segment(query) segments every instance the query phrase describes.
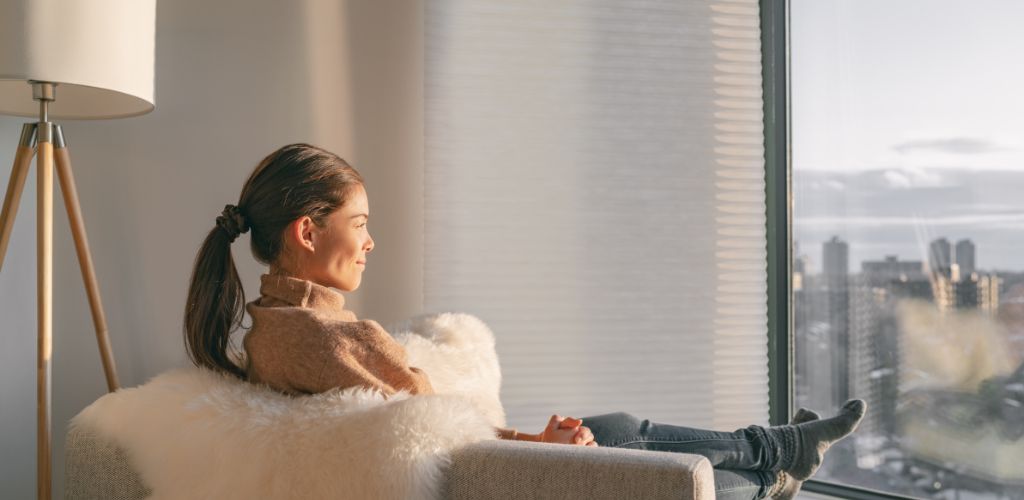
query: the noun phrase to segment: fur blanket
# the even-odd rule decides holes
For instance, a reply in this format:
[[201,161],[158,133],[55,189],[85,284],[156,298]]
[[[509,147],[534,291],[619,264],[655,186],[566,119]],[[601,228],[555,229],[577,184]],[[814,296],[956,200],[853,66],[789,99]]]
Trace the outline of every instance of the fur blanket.
[[386,400],[376,392],[354,388],[295,398],[207,370],[192,367],[173,370],[156,376],[144,385],[107,394],[80,412],[70,425],[83,426],[121,446],[146,485],[153,489],[151,499],[236,498],[437,498],[450,450],[476,441],[495,438],[493,426],[504,426],[504,413],[499,400],[500,373],[491,330],[477,318],[462,313],[421,316],[388,329],[407,349],[411,365],[426,370],[438,394],[412,397],[403,391]]

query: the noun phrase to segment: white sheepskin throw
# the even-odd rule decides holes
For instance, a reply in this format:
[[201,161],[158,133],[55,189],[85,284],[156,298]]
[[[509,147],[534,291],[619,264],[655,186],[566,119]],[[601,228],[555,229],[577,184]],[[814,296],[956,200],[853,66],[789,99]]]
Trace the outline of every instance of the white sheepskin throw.
[[495,439],[493,426],[504,426],[505,416],[498,397],[500,374],[492,333],[480,319],[462,313],[420,316],[388,329],[407,348],[411,365],[426,370],[438,395],[410,396],[403,391],[386,400],[376,392],[354,388],[294,397],[207,370],[191,367],[167,371],[139,387],[123,389],[100,398],[73,418],[71,426],[83,426],[121,446],[156,500],[210,498],[225,499],[438,498],[443,471],[452,449],[485,439]]

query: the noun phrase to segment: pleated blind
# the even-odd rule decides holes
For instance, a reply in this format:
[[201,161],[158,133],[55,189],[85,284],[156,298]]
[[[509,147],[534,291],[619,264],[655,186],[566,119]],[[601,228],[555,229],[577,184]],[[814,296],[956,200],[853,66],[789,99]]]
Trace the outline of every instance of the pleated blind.
[[578,1],[433,0],[425,3],[425,308],[429,311],[465,311],[479,316],[495,330],[503,372],[502,396],[511,425],[538,432],[552,413],[580,416],[623,410],[651,420],[727,430],[768,420],[765,218],[759,16],[757,0],[715,1],[590,0]]

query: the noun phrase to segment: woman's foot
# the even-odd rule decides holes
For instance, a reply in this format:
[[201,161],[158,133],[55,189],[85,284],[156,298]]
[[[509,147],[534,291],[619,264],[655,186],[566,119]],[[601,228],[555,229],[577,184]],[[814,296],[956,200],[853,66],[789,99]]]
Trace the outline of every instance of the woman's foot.
[[802,407],[797,410],[797,411],[792,418],[790,424],[793,425],[811,421],[818,420],[821,418],[820,415],[812,410]]
[[[784,471],[779,471],[777,477],[776,483],[769,494],[769,498],[773,500],[792,500],[801,489],[803,482],[795,479],[788,473]],[[793,417],[790,424],[794,425],[821,419],[820,415],[813,411],[805,408],[800,408]]]
[[788,456],[787,463],[781,469],[798,481],[804,481],[812,476],[820,466],[825,453],[831,445],[853,432],[858,426],[866,411],[866,404],[863,400],[855,399],[846,402],[835,417],[800,423],[793,426],[782,426],[795,429],[795,433],[786,433],[787,444],[791,445],[791,449],[783,451]]
[[771,500],[792,500],[800,490],[803,482],[796,480],[786,472],[780,470],[776,472],[776,481],[766,497]]

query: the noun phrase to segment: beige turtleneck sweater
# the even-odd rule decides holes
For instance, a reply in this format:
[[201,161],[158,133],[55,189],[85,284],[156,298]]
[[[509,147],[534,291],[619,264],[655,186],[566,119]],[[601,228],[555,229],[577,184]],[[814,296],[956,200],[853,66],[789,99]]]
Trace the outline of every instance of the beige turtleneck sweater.
[[408,366],[406,352],[376,321],[358,320],[352,312],[344,309],[344,297],[337,291],[310,281],[281,275],[263,274],[261,278],[260,298],[247,304],[246,309],[252,318],[252,327],[244,338],[243,345],[247,355],[247,377],[250,382],[266,384],[282,392],[293,394],[319,393],[336,387],[345,388],[360,386],[376,389],[388,395],[407,388],[412,394],[432,394],[433,390],[426,373],[419,369]]

